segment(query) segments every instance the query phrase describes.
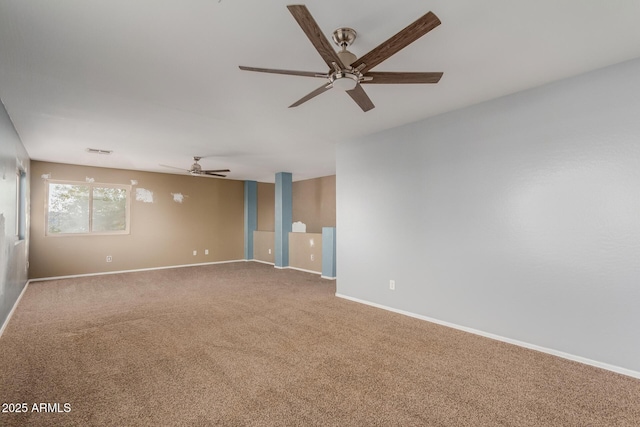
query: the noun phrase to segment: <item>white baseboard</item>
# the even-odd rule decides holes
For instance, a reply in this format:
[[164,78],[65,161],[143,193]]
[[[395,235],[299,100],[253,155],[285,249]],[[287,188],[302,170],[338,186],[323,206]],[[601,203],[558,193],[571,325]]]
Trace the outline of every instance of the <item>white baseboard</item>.
[[[276,266],[275,263],[254,259],[250,259],[252,260],[244,260],[247,261],[257,262],[274,266],[274,268],[283,270],[286,269],[298,270],[299,271],[315,274],[321,274],[321,272],[290,266]],[[321,278],[335,280],[335,277],[332,278],[330,277],[321,276]]]
[[274,268],[282,270],[289,269],[301,271],[314,274],[320,274],[320,272],[313,271],[290,266],[280,266],[274,265]]
[[256,262],[265,264],[274,266],[275,264],[272,262],[265,261],[256,259],[253,259],[249,260],[245,260],[247,261]]
[[114,271],[91,273],[72,275],[30,279],[29,282],[33,282],[55,280],[72,278],[96,276],[116,274],[148,271],[168,269],[210,265],[241,262],[247,261],[243,259],[238,260],[218,261],[214,262],[200,263],[181,265],[165,266],[145,268],[137,269]]
[[24,287],[20,294],[14,303],[12,307],[5,320],[0,328],[0,338],[2,337],[3,333],[9,322],[18,305],[26,290],[30,282],[30,280],[26,282]]
[[336,277],[332,277],[321,275],[321,278],[330,280],[334,280],[338,279]]
[[300,271],[315,274],[321,274],[321,272],[317,271],[310,270],[306,269],[298,268],[299,267],[286,266],[288,267],[283,267],[285,268]]
[[607,370],[631,377],[640,379],[640,372],[601,362],[533,344],[501,336],[475,329],[463,326],[402,310],[367,301],[337,293],[334,295],[340,298],[382,309],[415,318],[459,330],[495,340],[500,341],[549,354],[562,358],[592,366]]

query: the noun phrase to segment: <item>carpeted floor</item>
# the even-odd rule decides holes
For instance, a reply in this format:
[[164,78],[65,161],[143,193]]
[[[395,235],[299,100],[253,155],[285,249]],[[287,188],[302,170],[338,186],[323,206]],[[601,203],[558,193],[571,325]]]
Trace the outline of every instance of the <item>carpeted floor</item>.
[[[335,283],[306,273],[255,263],[226,264],[31,283],[0,341],[0,400],[4,403],[27,403],[27,413],[0,413],[1,426],[50,425],[75,426],[586,426],[640,426],[640,380],[639,380],[334,297]],[[34,412],[35,406],[61,412]]]

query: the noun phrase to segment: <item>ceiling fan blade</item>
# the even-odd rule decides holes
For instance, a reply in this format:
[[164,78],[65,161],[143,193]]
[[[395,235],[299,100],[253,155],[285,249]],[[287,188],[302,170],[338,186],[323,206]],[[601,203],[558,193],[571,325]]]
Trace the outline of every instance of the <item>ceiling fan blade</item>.
[[431,12],[429,12],[408,26],[354,62],[351,66],[357,68],[364,64],[360,72],[365,73],[371,69],[438,26],[441,22],[437,16]]
[[359,83],[353,90],[346,91],[351,97],[360,107],[364,112],[366,112],[376,107],[375,106],[364,90]]
[[434,83],[438,83],[443,74],[442,72],[370,72],[365,75],[365,77],[372,77],[372,79],[359,82],[362,84],[415,84]]
[[288,5],[287,7],[309,39],[330,69],[334,69],[332,64],[336,63],[341,69],[345,68],[336,52],[322,32],[315,20],[305,5]]
[[305,71],[285,70],[276,69],[260,68],[254,67],[238,66],[241,70],[258,72],[279,74],[292,75],[310,77],[315,77],[328,78],[328,73],[310,72]]
[[184,172],[190,172],[190,170],[182,168],[179,168],[167,165],[161,164],[158,165],[164,167],[165,167],[173,169],[180,170]]
[[222,169],[220,170],[203,170],[200,172],[207,173],[211,173],[226,172],[230,172],[230,170],[228,169]]
[[227,176],[225,175],[215,173],[211,173],[205,172],[203,170],[202,175],[212,176],[225,177]]
[[332,84],[328,83],[318,88],[305,96],[288,107],[290,108],[298,106],[307,101],[319,95],[332,88]]

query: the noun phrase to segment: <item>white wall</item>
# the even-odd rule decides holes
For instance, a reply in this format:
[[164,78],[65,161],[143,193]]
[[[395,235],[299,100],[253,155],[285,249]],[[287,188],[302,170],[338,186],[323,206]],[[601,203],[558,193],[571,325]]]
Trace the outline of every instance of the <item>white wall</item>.
[[17,164],[20,163],[28,175],[30,165],[28,156],[1,102],[0,103],[0,329],[27,282],[28,237],[29,233],[28,206],[29,194],[28,190],[29,180],[27,176],[26,209],[27,214],[26,225],[26,238],[20,241],[16,234],[16,217],[17,213],[16,192],[16,172]]
[[[337,294],[350,297],[566,353],[640,373],[640,60],[635,60],[339,145],[337,152],[337,185],[338,271]],[[396,279],[396,291],[389,290],[389,279]]]

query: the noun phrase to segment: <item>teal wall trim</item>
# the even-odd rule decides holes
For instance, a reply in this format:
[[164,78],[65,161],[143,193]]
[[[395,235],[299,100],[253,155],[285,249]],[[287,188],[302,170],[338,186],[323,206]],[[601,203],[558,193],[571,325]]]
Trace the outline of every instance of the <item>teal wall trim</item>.
[[332,279],[336,278],[336,227],[322,227],[322,277],[325,278]]
[[257,230],[257,181],[245,181],[244,184],[244,257],[246,260],[250,260],[254,258],[254,249],[253,235],[255,230]]
[[275,267],[287,267],[289,264],[289,240],[288,235],[292,230],[292,174],[287,172],[278,172],[275,178]]

